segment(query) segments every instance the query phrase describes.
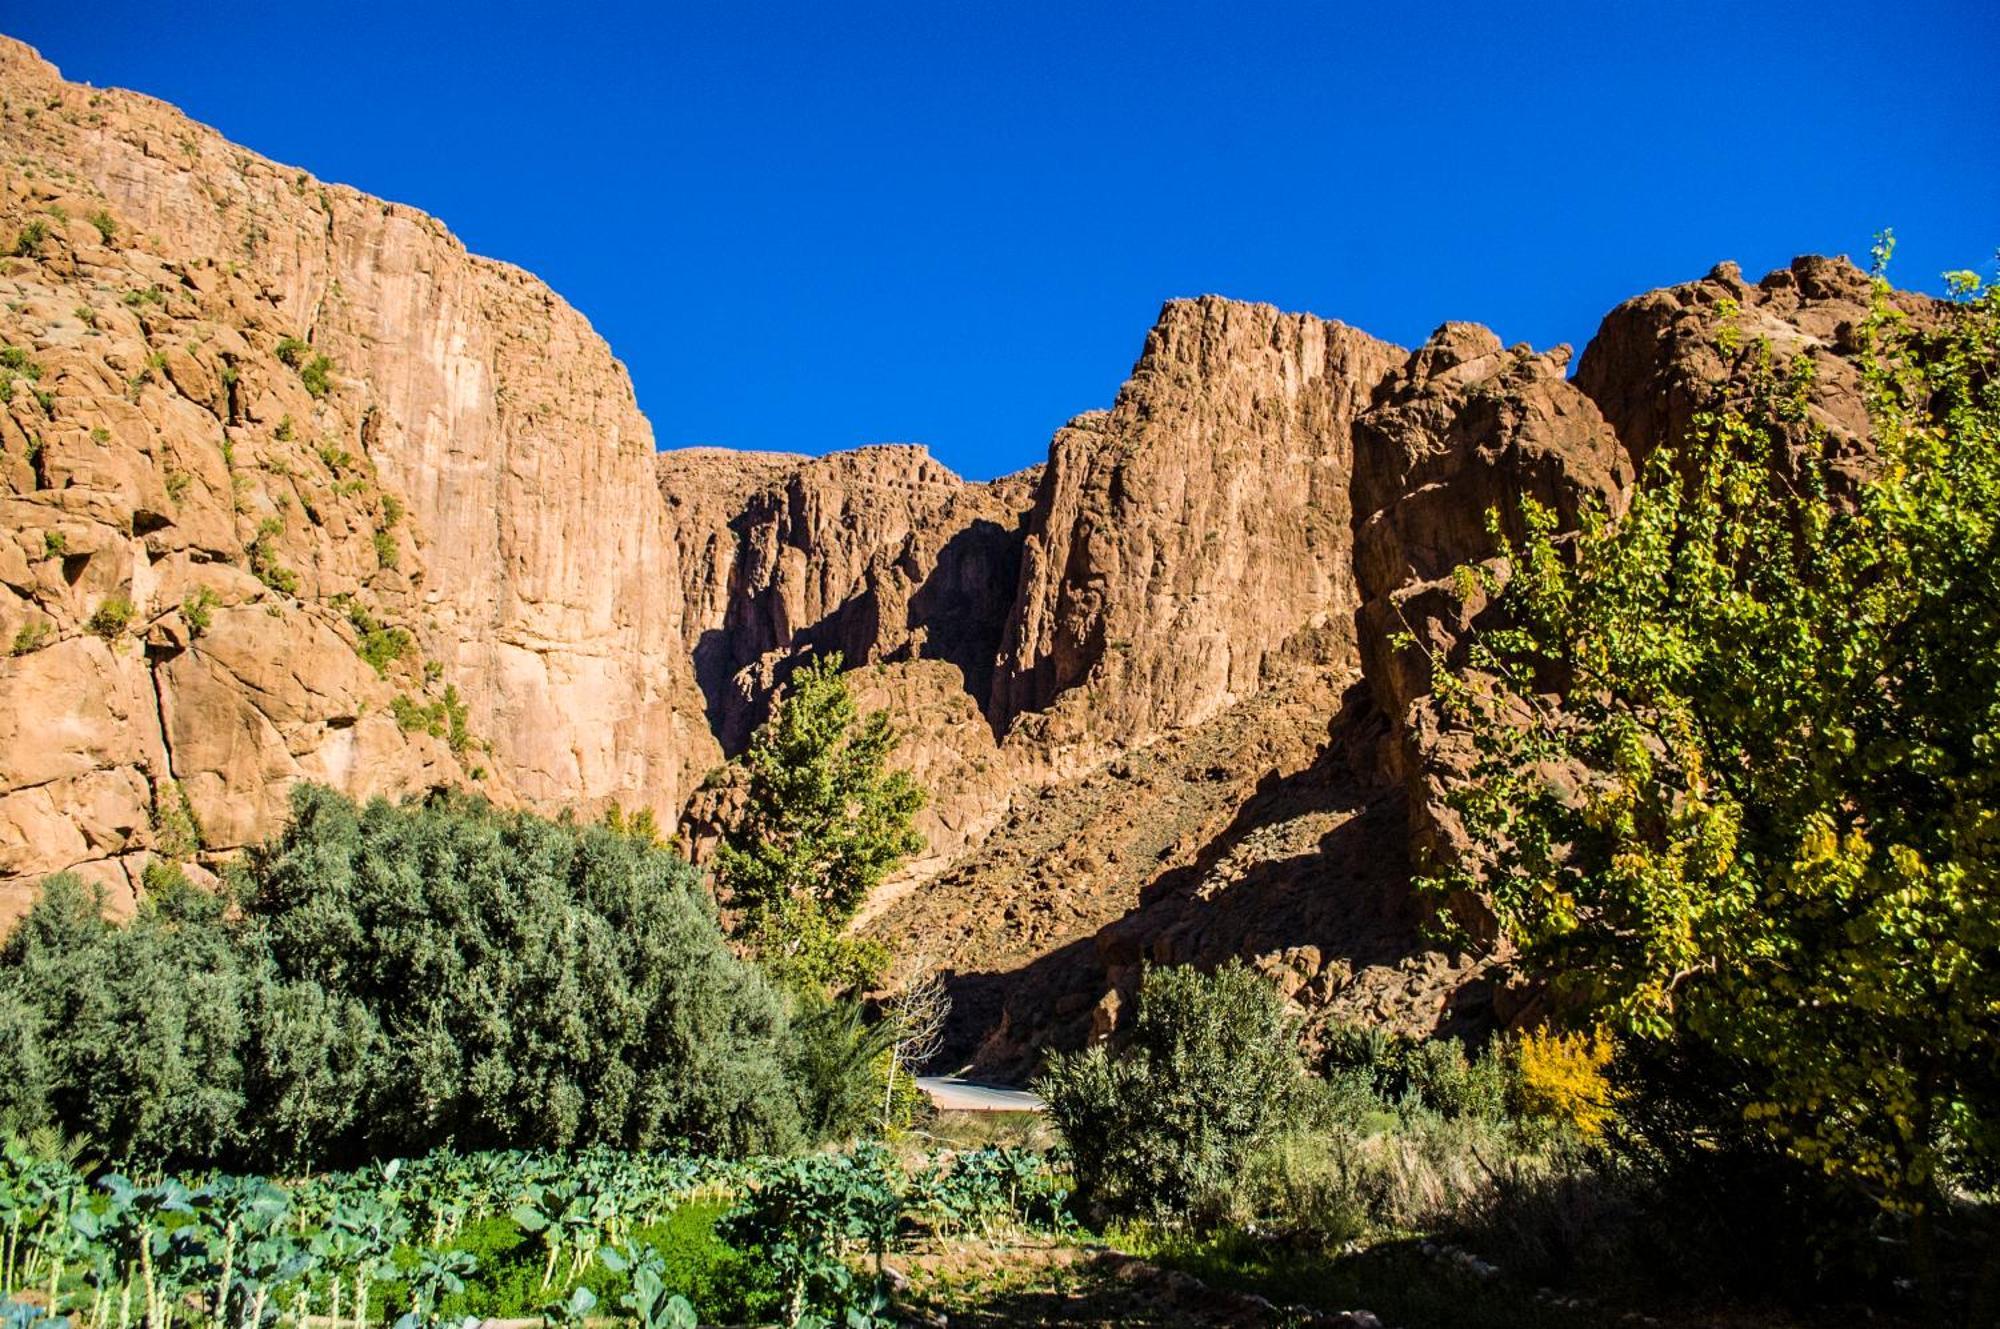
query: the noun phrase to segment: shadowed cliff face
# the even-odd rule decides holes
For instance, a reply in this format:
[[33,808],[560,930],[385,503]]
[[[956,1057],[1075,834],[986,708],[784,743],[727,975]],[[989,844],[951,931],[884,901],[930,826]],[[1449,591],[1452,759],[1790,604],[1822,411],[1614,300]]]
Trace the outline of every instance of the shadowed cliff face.
[[1210,297],[1167,303],[1113,404],[1058,431],[1041,468],[970,484],[907,444],[816,457],[694,449],[656,454],[623,370],[579,315],[526,273],[467,253],[436,220],[257,158],[148,97],[70,86],[27,48],[0,38],[0,309],[0,648],[0,909],[18,915],[46,873],[70,867],[110,884],[124,904],[154,857],[209,865],[280,826],[290,785],[311,778],[366,796],[462,784],[540,810],[649,807],[700,856],[732,789],[702,777],[743,746],[793,668],[818,653],[841,651],[863,706],[889,708],[906,735],[899,757],[928,789],[927,854],[868,903],[861,925],[955,972],[959,1001],[951,1055],[1006,1072],[1118,1026],[1143,964],[1249,959],[1308,1011],[1423,1029],[1490,1014],[1481,968],[1424,948],[1406,887],[1414,865],[1458,846],[1441,800],[1469,756],[1428,701],[1431,660],[1456,661],[1485,604],[1459,598],[1451,570],[1495,553],[1486,518],[1533,496],[1573,523],[1587,506],[1619,507],[1641,458],[1675,440],[1741,369],[1715,349],[1718,327],[1817,362],[1815,413],[1866,463],[1866,420],[1851,359],[1867,281],[1843,260],[1803,259],[1751,286],[1733,268],[1620,305],[1566,379],[1569,351],[1507,347],[1485,328],[1448,323],[1412,353],[1328,320]]

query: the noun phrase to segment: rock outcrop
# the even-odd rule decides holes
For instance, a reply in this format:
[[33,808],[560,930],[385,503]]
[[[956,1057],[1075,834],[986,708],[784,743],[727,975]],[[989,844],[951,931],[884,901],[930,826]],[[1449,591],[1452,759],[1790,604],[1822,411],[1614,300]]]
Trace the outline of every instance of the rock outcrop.
[[1078,418],[1055,437],[1031,517],[1018,595],[1009,618],[989,711],[999,729],[1020,726],[1031,716],[1034,742],[1089,758],[1207,718],[1261,688],[1268,664],[1289,648],[1303,649],[1328,666],[1352,662],[1356,591],[1349,548],[1352,421],[1403,351],[1339,323],[1210,297],[1168,303],[1111,410]]

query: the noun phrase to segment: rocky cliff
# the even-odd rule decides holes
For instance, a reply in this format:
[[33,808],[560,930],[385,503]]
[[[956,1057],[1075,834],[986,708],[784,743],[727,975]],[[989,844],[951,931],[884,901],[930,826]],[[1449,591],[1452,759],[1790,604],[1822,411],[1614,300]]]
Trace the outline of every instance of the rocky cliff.
[[1427,698],[1432,661],[1455,659],[1484,606],[1451,573],[1495,552],[1487,521],[1533,496],[1574,523],[1588,506],[1619,507],[1640,465],[1731,384],[1758,343],[1816,358],[1815,413],[1866,454],[1852,353],[1867,281],[1844,261],[1805,258],[1751,286],[1731,267],[1614,309],[1578,363],[1451,323],[1410,352],[1333,321],[1210,297],[1167,303],[1113,402],[1058,431],[1040,468],[970,484],[908,444],[822,456],[655,450],[623,370],[576,312],[524,272],[469,254],[434,219],[255,157],[150,98],[71,85],[22,45],[0,42],[0,647],[0,918],[23,909],[44,873],[73,867],[130,898],[153,860],[209,864],[280,826],[290,785],[311,778],[363,795],[466,785],[541,810],[649,807],[698,853],[733,792],[723,770],[801,660],[841,651],[863,704],[890,708],[907,736],[900,756],[930,791],[926,857],[870,901],[861,925],[954,972],[952,1055],[1002,1072],[1118,1026],[1143,963],[1250,959],[1310,1012],[1424,1028],[1485,1018],[1492,996],[1479,965],[1425,947],[1407,887],[1416,864],[1455,845],[1441,799],[1466,758]]

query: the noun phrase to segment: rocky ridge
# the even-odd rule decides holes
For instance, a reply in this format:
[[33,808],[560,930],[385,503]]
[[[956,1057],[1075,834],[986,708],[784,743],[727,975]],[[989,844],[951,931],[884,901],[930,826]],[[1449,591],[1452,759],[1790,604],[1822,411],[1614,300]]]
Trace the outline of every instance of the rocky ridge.
[[433,219],[257,158],[145,96],[69,85],[27,48],[0,38],[0,378],[0,645],[0,917],[21,911],[42,874],[68,867],[107,882],[128,905],[150,861],[209,864],[281,825],[286,789],[304,777],[367,795],[467,784],[502,802],[551,809],[649,808],[696,852],[731,788],[715,775],[802,659],[842,651],[864,705],[889,707],[908,735],[901,756],[934,795],[923,821],[931,852],[869,905],[862,926],[956,973],[955,1057],[1005,1071],[1116,1027],[1143,963],[1250,959],[1311,1012],[1418,1028],[1483,1018],[1492,995],[1478,966],[1423,946],[1407,886],[1414,863],[1455,843],[1439,798],[1465,761],[1427,699],[1430,662],[1454,655],[1485,606],[1454,583],[1453,568],[1494,553],[1485,515],[1534,496],[1573,522],[1587,505],[1618,506],[1638,466],[1741,369],[1715,334],[1815,356],[1821,418],[1859,441],[1866,427],[1849,359],[1867,281],[1844,261],[1805,258],[1751,286],[1731,267],[1614,309],[1577,364],[1452,323],[1409,352],[1332,321],[1212,297],[1168,302],[1115,402],[1058,430],[1043,466],[984,484],[964,482],[915,445],[887,445],[821,457],[692,449],[656,454],[623,370],[577,313],[520,270],[470,255]]

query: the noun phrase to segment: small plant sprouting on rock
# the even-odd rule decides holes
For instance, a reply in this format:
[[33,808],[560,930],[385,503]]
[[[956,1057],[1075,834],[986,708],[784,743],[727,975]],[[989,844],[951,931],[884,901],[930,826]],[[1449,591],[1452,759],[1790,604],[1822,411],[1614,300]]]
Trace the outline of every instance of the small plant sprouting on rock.
[[122,301],[129,307],[136,308],[143,304],[165,305],[165,293],[156,285],[142,289],[135,289],[127,292]]
[[182,616],[188,627],[191,637],[199,638],[211,627],[213,609],[219,602],[219,598],[212,589],[206,586],[201,586],[184,598],[181,608]]
[[380,527],[385,530],[392,529],[399,523],[404,513],[404,505],[395,495],[384,493],[381,497],[381,506]]
[[447,685],[441,698],[428,704],[421,704],[400,693],[392,700],[391,709],[399,728],[405,732],[423,732],[445,740],[454,754],[462,754],[473,745],[467,720],[468,709],[461,699],[455,685]]
[[301,382],[311,396],[316,399],[324,397],[331,388],[331,376],[334,366],[330,358],[322,354],[313,356],[299,371]]
[[330,442],[322,442],[316,449],[318,455],[323,464],[336,473],[350,468],[354,462],[352,454]]
[[280,518],[270,517],[260,523],[257,534],[247,550],[253,574],[268,587],[285,595],[296,595],[298,591],[298,575],[277,561],[274,545],[276,539],[283,533],[284,523]]
[[33,257],[47,237],[48,228],[45,222],[37,218],[26,222],[19,232],[13,250],[14,257]]
[[11,647],[11,655],[22,656],[40,649],[47,644],[51,634],[51,629],[47,620],[36,619],[24,624],[14,636]]
[[44,558],[57,558],[65,556],[68,552],[65,532],[57,530],[44,532]]
[[274,436],[278,441],[285,442],[291,441],[294,435],[294,422],[290,415],[286,414],[279,421],[274,432]]
[[331,387],[331,376],[334,366],[330,358],[322,354],[314,354],[309,343],[294,336],[287,335],[279,340],[274,352],[280,361],[297,372],[308,393],[316,399],[325,396]]
[[415,644],[411,634],[403,628],[383,624],[360,604],[350,601],[346,605],[347,616],[357,635],[356,652],[380,675],[386,677],[390,665],[410,654]]
[[186,874],[180,863],[162,859],[154,859],[147,862],[141,873],[141,885],[143,896],[151,898],[165,897],[187,888],[189,884]]
[[187,796],[177,781],[166,779],[154,784],[152,814],[155,848],[170,859],[180,860],[192,857],[202,846],[202,832]]
[[126,632],[137,611],[132,601],[122,594],[113,594],[105,599],[93,613],[87,623],[88,630],[107,641],[114,640]]
[[192,478],[188,473],[177,468],[169,467],[165,473],[164,485],[169,498],[177,504],[183,500],[191,484]]
[[379,565],[386,569],[395,569],[399,564],[399,550],[393,533],[386,528],[376,530],[372,538]]
[[117,230],[117,223],[107,210],[100,209],[89,215],[88,220],[99,232],[104,243],[108,245],[114,240]]

